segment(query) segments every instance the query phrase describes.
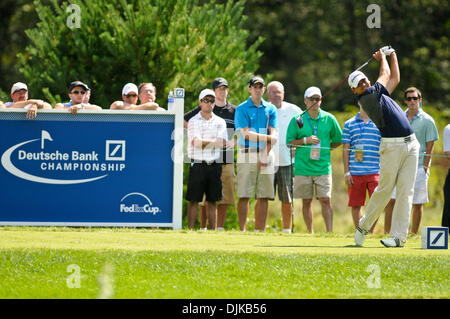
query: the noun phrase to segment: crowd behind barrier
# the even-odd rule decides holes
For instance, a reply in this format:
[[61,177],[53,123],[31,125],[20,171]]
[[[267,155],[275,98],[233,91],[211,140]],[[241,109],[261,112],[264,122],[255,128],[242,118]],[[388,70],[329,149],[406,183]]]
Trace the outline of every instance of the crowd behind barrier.
[[[255,231],[265,231],[269,201],[274,201],[277,193],[280,201],[283,232],[290,233],[292,229],[293,205],[294,198],[301,198],[303,218],[309,232],[314,232],[312,202],[315,197],[319,200],[327,232],[333,232],[333,212],[331,204],[332,174],[331,151],[342,146],[345,182],[348,188],[348,201],[355,229],[355,243],[362,246],[365,235],[372,231],[380,213],[386,206],[385,233],[392,233],[391,238],[381,242],[387,247],[402,247],[408,231],[412,204],[413,210],[411,232],[417,233],[421,222],[424,204],[428,202],[427,186],[434,144],[439,137],[433,118],[423,110],[421,91],[411,86],[404,93],[404,102],[407,107],[405,112],[389,97],[399,80],[399,71],[395,51],[380,50],[373,55],[380,63],[380,75],[374,86],[362,72],[356,71],[348,77],[349,86],[358,97],[359,113],[346,121],[342,130],[334,116],[321,108],[323,96],[320,88],[314,86],[307,89],[304,95],[304,111],[298,106],[284,101],[285,90],[282,83],[274,81],[266,85],[262,77],[253,77],[248,83],[249,98],[236,107],[227,100],[229,88],[226,78],[216,78],[210,87],[201,91],[198,97],[199,106],[184,115],[184,126],[187,130],[190,167],[186,197],[189,202],[187,211],[188,227],[193,228],[196,222],[198,207],[200,203],[200,228],[223,230],[228,207],[237,205],[240,231],[245,231],[249,209],[249,199],[255,197]],[[156,89],[152,83],[133,84],[128,82],[122,89],[122,100],[111,103],[110,110],[165,110],[156,103]],[[0,102],[0,108],[25,108],[28,119],[36,118],[39,109],[53,109],[48,102],[29,98],[27,84],[18,82],[11,87],[11,102]],[[69,101],[55,104],[54,109],[65,109],[75,115],[80,109],[101,110],[99,106],[91,104],[89,100],[91,89],[80,80],[69,84],[68,93]],[[449,227],[449,171],[444,188],[445,200],[442,225]],[[444,133],[444,154],[450,162],[450,123]],[[371,199],[374,193],[377,199],[369,200],[365,216],[362,210],[367,193]],[[262,98],[267,89],[268,102]],[[406,148],[403,161],[400,157]],[[386,56],[391,57],[388,64]]]

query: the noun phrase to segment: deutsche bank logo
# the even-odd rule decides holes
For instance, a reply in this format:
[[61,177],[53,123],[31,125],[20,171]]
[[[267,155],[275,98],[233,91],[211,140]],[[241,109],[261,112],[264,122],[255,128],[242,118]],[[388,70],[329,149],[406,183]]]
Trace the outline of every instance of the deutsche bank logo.
[[448,228],[444,227],[427,227],[426,230],[426,248],[429,249],[448,249]]
[[122,140],[106,140],[106,150],[105,154],[106,160],[113,161],[125,161],[125,147],[126,141]]

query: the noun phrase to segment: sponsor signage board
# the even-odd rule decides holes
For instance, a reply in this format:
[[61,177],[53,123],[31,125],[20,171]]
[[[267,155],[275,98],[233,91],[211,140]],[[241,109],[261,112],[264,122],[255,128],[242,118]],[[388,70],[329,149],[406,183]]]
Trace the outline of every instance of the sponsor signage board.
[[1,110],[0,115],[0,186],[0,225],[110,226],[121,226],[148,227],[155,226],[181,228],[182,165],[177,165],[175,156],[179,156],[175,150],[179,139],[174,138],[176,123],[183,123],[177,118],[184,112],[124,111],[81,111],[75,115],[59,110],[41,110],[35,120],[27,120],[25,110]]

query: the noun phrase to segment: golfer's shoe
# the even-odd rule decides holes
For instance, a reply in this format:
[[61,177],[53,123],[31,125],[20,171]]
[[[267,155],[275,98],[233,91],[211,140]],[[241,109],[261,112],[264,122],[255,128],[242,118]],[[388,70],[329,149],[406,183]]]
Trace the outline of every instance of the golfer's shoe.
[[395,237],[390,237],[392,238],[383,239],[379,241],[386,247],[404,247],[404,242],[399,239]]
[[358,226],[356,229],[354,237],[356,246],[362,246],[364,242],[365,238],[365,237],[369,232],[365,230],[362,229]]

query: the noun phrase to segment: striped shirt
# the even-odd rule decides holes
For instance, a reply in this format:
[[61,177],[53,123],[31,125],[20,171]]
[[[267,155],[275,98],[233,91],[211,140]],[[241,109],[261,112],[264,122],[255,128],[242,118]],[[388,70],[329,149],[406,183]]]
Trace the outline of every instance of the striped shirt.
[[[366,123],[359,118],[359,112],[356,116],[345,122],[342,137],[342,144],[350,144],[349,170],[351,175],[359,175],[378,174],[380,169],[379,163],[380,159],[378,151],[381,141],[381,136],[380,132],[374,123],[370,120]],[[359,162],[355,161],[355,149],[359,145],[363,145],[363,161]]]
[[188,134],[188,157],[194,160],[201,161],[206,161],[210,162],[219,160],[222,151],[222,147],[208,146],[204,148],[194,148],[192,141],[196,138],[203,140],[213,140],[220,138],[226,141],[228,136],[227,137],[226,122],[212,112],[210,120],[204,119],[200,111],[188,121],[187,136]]

